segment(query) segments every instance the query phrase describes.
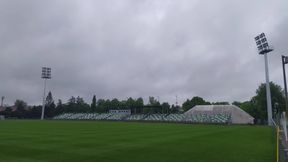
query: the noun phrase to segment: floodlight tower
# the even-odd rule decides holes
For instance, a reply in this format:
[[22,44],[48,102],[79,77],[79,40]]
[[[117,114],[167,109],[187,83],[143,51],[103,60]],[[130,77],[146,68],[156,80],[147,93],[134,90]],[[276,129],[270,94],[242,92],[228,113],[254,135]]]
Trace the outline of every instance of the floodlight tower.
[[47,67],[42,67],[42,74],[41,78],[44,79],[44,91],[43,98],[42,107],[41,120],[45,119],[44,118],[45,106],[46,102],[45,104],[45,99],[46,93],[45,95],[46,91],[46,81],[47,79],[51,79],[51,68]]
[[266,37],[264,33],[261,33],[261,34],[255,37],[255,39],[259,54],[264,55],[265,63],[266,82],[266,91],[267,107],[268,121],[268,125],[272,126],[272,111],[271,96],[269,80],[269,75],[268,62],[268,58],[267,54],[272,51],[273,51],[273,49],[269,47]]
[[286,113],[288,112],[288,108],[287,95],[287,88],[286,75],[285,68],[285,64],[288,64],[288,56],[286,56],[282,55],[282,62],[283,72],[284,86],[285,95],[285,99]]

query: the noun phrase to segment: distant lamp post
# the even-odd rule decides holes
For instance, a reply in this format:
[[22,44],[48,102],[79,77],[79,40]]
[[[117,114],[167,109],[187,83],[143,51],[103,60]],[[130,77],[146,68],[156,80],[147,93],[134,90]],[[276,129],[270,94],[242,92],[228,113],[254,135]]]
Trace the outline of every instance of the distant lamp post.
[[178,106],[178,96],[176,94],[176,101],[175,105]]
[[268,125],[272,125],[272,112],[271,95],[269,81],[269,75],[268,62],[268,58],[267,54],[272,51],[273,51],[273,49],[269,47],[266,37],[264,33],[261,33],[261,34],[255,37],[255,39],[259,54],[264,55],[265,63],[266,82],[266,89],[267,107],[268,121]]
[[285,64],[287,64],[288,62],[288,56],[283,56],[282,54],[282,63],[283,71],[284,85],[285,96],[285,100],[286,114],[288,111],[288,104],[287,99],[288,101],[287,96],[287,84],[286,79]]
[[46,85],[46,81],[47,79],[51,79],[51,68],[47,67],[42,67],[42,74],[41,78],[44,79],[44,91],[43,98],[42,107],[41,120],[45,119],[44,118],[45,108],[45,103],[46,105],[45,101]]
[[1,98],[1,107],[3,107],[3,102],[5,98],[3,95]]

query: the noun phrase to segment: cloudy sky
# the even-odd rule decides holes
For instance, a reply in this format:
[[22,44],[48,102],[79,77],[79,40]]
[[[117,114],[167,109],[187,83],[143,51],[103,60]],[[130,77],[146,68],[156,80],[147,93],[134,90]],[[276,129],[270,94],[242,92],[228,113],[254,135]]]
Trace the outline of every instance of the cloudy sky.
[[40,76],[42,66],[48,66],[52,68],[52,79],[48,81],[47,89],[51,91],[55,99],[61,99],[65,102],[72,96],[82,96],[89,104],[94,93],[99,98],[114,98],[125,99],[130,96],[135,98],[142,97],[147,100],[148,96],[159,96],[160,102],[167,101],[174,105],[177,94],[179,103],[194,96],[200,96],[209,101],[243,101],[248,100],[255,94],[255,90],[261,82],[265,82],[264,63],[264,57],[257,54],[254,37],[264,31],[270,43],[276,50],[269,55],[270,80],[283,86],[281,59],[281,55],[288,55],[288,44],[286,40],[288,36],[288,0],[282,0],[232,0],[124,0],[24,0],[0,0],[0,96],[5,96],[5,104],[11,104],[17,99],[21,99],[31,104],[40,104],[43,92],[43,81]]

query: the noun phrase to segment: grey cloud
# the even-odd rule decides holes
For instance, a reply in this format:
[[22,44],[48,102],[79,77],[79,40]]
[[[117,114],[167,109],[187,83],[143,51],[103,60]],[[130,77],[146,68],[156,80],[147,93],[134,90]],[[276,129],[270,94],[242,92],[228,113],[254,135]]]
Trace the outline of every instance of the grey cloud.
[[23,2],[5,0],[0,2],[0,19],[1,23],[0,32],[0,95],[6,96],[6,102],[11,104],[17,99],[23,99],[32,104],[40,104],[43,87],[43,82],[40,77],[41,66],[52,66],[52,79],[48,83],[48,89],[52,91],[55,98],[59,98],[65,101],[71,96],[83,96],[89,103],[94,93],[100,98],[116,98],[125,99],[130,96],[137,97],[159,96],[161,101],[168,101],[175,104],[175,95],[178,95],[180,103],[196,94],[212,101],[224,100],[222,101],[247,100],[255,94],[255,90],[260,83],[265,81],[263,58],[257,54],[253,37],[261,32],[266,32],[270,43],[275,47],[275,51],[269,55],[270,75],[272,81],[282,85],[282,76],[280,54],[285,54],[286,48],[285,37],[287,33],[287,1],[281,0],[276,2],[264,1],[232,1],[226,0],[212,1],[197,1],[185,0],[181,1],[143,0],[119,0],[97,1],[92,0],[82,1],[78,0],[42,1],[31,0]]

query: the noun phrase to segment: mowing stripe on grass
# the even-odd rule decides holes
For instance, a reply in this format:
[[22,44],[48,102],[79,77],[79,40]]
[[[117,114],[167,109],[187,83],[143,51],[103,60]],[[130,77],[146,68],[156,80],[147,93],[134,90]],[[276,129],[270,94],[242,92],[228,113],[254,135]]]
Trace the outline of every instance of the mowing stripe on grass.
[[128,161],[183,161],[206,162],[214,161],[225,162],[271,162],[275,160],[275,136],[271,127],[262,126],[206,125],[155,123],[112,122],[90,121],[45,121],[7,120],[0,122],[0,161],[18,161],[22,162],[29,161],[65,161]]

